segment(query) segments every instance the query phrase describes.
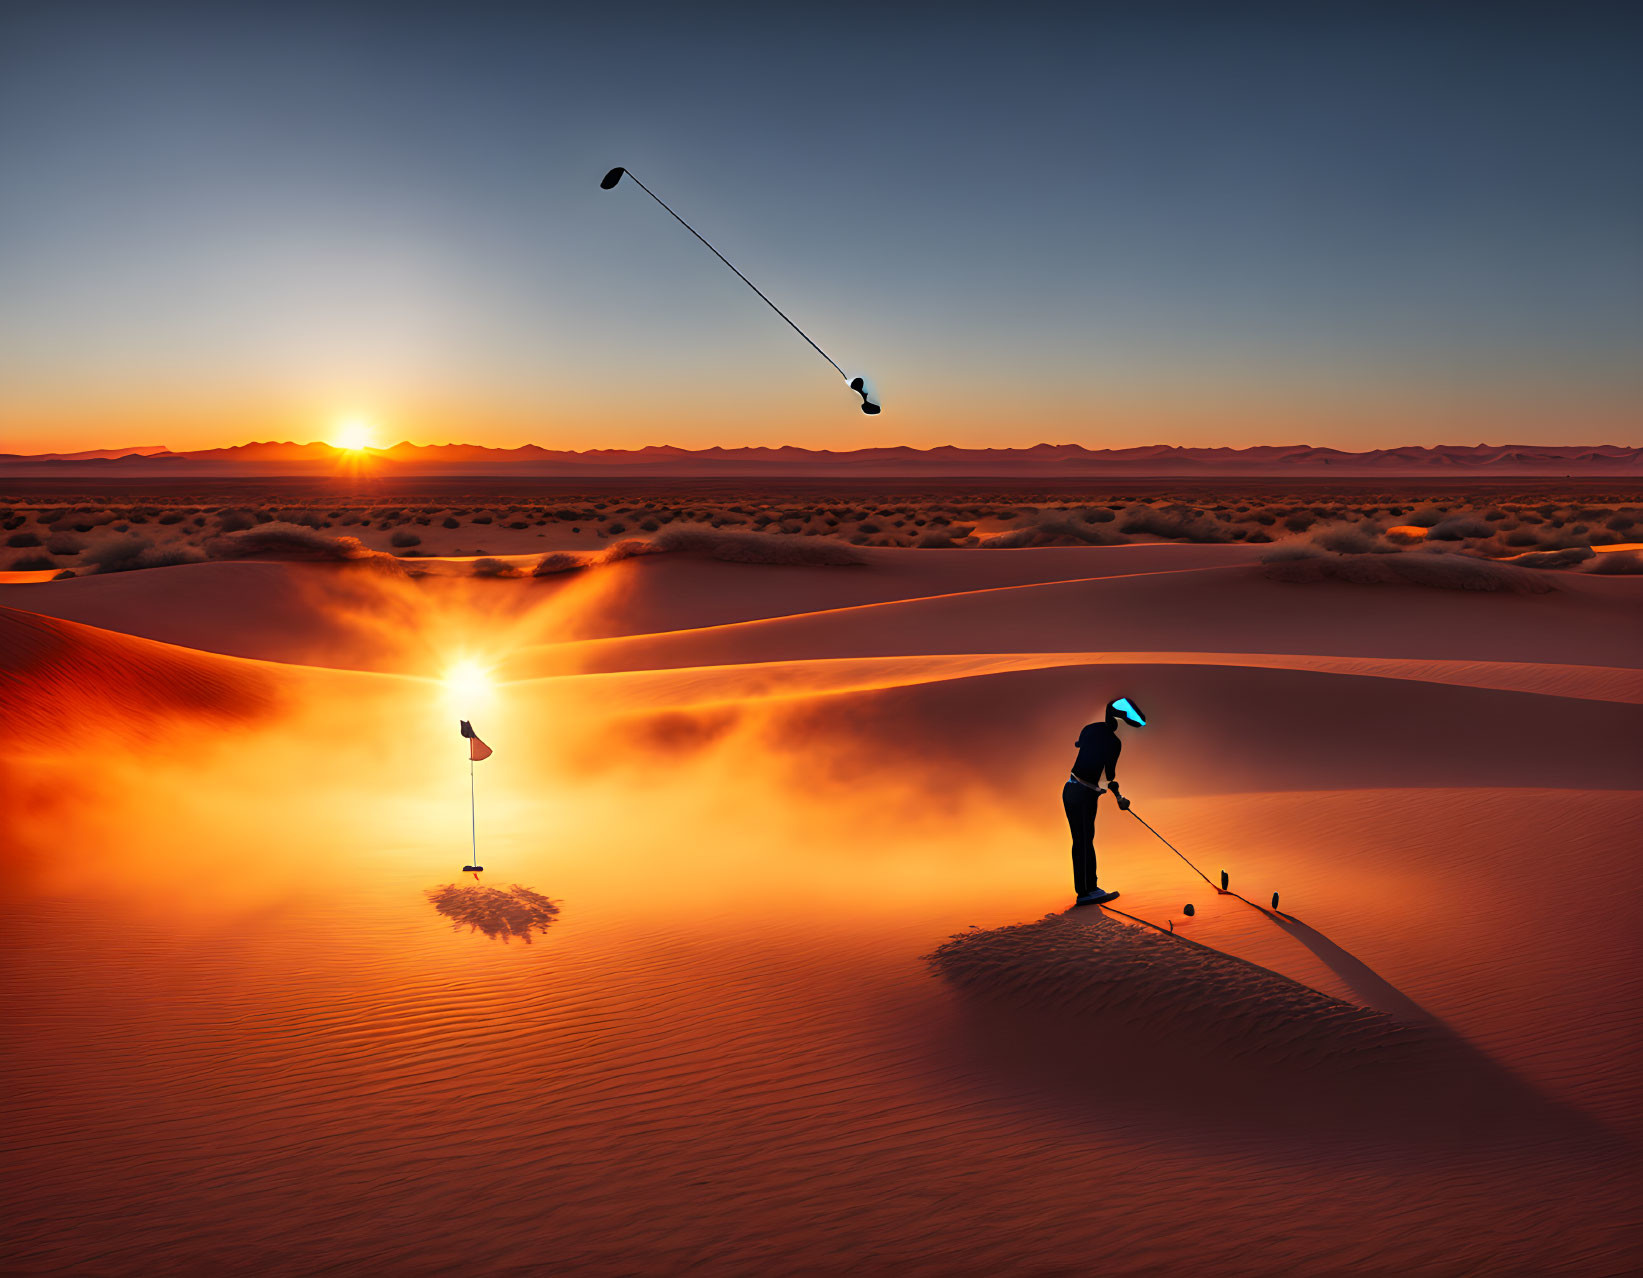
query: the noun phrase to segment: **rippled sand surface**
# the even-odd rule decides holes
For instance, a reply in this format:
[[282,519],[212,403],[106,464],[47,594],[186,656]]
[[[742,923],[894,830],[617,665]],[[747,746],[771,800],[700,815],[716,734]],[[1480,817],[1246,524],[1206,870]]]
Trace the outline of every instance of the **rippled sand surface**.
[[[565,619],[655,616],[692,564],[651,564],[561,601],[550,625],[527,625],[517,596],[429,597],[423,634],[484,647],[516,678],[467,711],[497,754],[478,767],[480,877],[460,873],[469,856],[468,769],[447,691],[396,650],[370,673],[225,656],[28,613],[0,611],[0,842],[4,858],[4,1267],[9,1272],[909,1272],[1620,1272],[1637,1253],[1643,1107],[1635,849],[1643,839],[1636,668],[1610,630],[1591,652],[1545,608],[1622,625],[1640,599],[1622,578],[1544,600],[1380,598],[1405,646],[1374,658],[1355,627],[1286,661],[1286,633],[1322,633],[1315,610],[1364,606],[1349,586],[1278,594],[1251,578],[1269,632],[1149,650],[1129,624],[1082,650],[1064,639],[1105,616],[1100,551],[1082,588],[1020,554],[1025,578],[1011,607],[1064,619],[1046,647],[1006,644],[996,594],[965,595],[896,565],[905,604],[784,613],[780,649],[747,632],[748,601],[732,600],[716,647],[710,606],[627,640],[577,640]],[[1217,895],[1139,826],[1102,812],[1101,868],[1126,914],[1069,909],[1058,789],[1072,737],[1115,682],[1148,688],[1153,727],[1125,750],[1126,788],[1157,827],[1250,899]],[[1220,608],[1243,570],[1207,562],[1146,587],[1192,616],[1195,581]],[[809,570],[750,569],[747,591],[797,598]],[[1580,744],[1555,759],[1525,748],[1513,725]],[[1506,609],[1539,644],[1538,663],[1499,632]],[[423,604],[398,594],[379,604],[403,631]],[[202,589],[201,634],[231,626]],[[372,639],[351,612],[349,652]]]

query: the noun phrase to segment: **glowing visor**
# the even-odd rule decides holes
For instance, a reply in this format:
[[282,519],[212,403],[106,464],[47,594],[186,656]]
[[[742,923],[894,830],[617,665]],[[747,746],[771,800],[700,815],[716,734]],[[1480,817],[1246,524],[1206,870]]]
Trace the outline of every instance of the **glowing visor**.
[[1137,706],[1127,697],[1122,697],[1112,701],[1108,704],[1107,711],[1109,717],[1117,716],[1122,718],[1128,723],[1136,727],[1146,726],[1146,719]]

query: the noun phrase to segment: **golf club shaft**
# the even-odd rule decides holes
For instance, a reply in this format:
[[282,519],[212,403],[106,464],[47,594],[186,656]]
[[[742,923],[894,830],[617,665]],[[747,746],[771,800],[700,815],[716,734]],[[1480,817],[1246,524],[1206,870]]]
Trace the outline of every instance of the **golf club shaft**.
[[848,374],[766,295],[707,240],[632,173],[631,169],[626,169],[624,174],[630,178],[667,212],[705,246],[728,267],[843,377],[848,381]]
[[1151,832],[1207,883],[1213,888],[1220,891],[1216,884],[1166,839],[1130,808],[1128,813]]
[[470,803],[471,825],[471,842],[472,852],[470,865],[478,866],[477,851],[476,810],[474,779],[474,761],[470,758]]

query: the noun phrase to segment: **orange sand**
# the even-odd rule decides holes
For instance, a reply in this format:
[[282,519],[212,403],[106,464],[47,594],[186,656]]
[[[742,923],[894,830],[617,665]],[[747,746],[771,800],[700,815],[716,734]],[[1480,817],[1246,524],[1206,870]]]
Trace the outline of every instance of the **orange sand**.
[[[1643,840],[1643,582],[1629,577],[1559,577],[1551,595],[1521,596],[1266,581],[1249,546],[1128,546],[986,552],[874,551],[864,568],[784,568],[662,556],[555,581],[406,580],[342,566],[214,563],[0,588],[0,843],[8,916],[4,965],[8,1271],[674,1272],[1620,1272],[1637,1256],[1643,992],[1635,850]],[[1282,916],[1211,890],[1136,823],[1104,809],[1097,844],[1119,907],[1178,935],[1068,905],[1067,841],[1058,794],[1078,728],[1118,691],[1136,696],[1154,725],[1128,737],[1122,772],[1137,812],[1256,904],[1282,891]],[[481,884],[468,879],[467,779],[458,713],[497,750],[478,770]],[[459,657],[488,664],[502,683],[460,705],[436,677]]]

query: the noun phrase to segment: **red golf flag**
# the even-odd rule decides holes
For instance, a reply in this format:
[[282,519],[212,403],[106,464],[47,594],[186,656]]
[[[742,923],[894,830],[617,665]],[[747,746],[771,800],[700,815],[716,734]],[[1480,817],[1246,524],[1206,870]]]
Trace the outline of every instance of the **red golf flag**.
[[463,720],[460,727],[461,735],[470,740],[470,761],[481,761],[489,757],[493,753],[492,749],[481,740],[473,730],[469,721]]

